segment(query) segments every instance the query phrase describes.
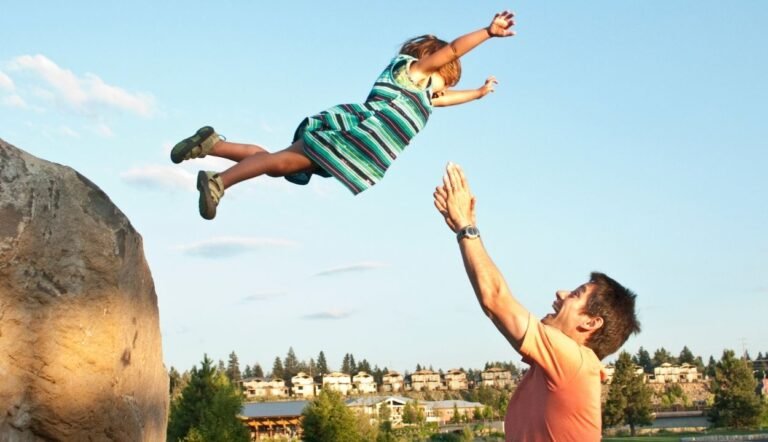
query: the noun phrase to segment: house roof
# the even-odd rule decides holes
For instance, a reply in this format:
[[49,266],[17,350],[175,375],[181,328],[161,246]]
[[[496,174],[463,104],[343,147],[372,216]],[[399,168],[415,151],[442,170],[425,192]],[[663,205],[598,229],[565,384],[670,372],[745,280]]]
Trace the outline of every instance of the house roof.
[[411,399],[399,396],[368,396],[370,397],[350,398],[345,402],[347,406],[367,406],[376,405],[390,399],[394,402],[399,402],[404,404],[413,400]]
[[305,400],[299,400],[297,401],[284,401],[247,403],[243,405],[241,412],[241,416],[248,418],[283,417],[296,416],[300,416],[302,412],[309,402]]

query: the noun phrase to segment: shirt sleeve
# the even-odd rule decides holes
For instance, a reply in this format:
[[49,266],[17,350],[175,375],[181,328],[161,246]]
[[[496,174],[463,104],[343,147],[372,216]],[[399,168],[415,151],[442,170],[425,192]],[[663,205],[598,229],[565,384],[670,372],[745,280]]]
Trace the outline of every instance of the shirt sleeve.
[[525,362],[529,363],[535,363],[542,368],[548,379],[552,389],[556,388],[574,377],[583,365],[583,357],[580,345],[556,328],[544,324],[536,317],[530,315],[527,329],[520,348],[520,352]]

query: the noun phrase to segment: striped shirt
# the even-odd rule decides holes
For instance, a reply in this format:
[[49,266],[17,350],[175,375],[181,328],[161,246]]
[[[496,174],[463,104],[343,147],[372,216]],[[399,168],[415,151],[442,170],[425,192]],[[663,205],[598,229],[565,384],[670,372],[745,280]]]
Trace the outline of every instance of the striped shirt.
[[[408,65],[416,59],[401,53],[392,60],[376,81],[366,101],[361,104],[344,104],[335,106],[305,119],[296,130],[294,141],[303,139],[306,155],[323,170],[314,172],[325,177],[332,176],[336,178],[355,194],[362,192],[380,181],[392,163],[405,148],[413,137],[424,127],[432,111],[430,88],[420,89],[408,81],[397,80],[404,77],[398,73],[407,71]],[[312,173],[300,173],[285,177],[290,181],[299,184],[307,184]]]

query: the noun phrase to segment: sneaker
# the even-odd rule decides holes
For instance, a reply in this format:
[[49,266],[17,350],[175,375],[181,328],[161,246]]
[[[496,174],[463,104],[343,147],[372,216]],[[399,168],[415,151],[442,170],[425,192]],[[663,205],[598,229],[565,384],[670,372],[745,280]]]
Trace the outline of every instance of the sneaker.
[[211,220],[216,216],[216,209],[218,204],[224,193],[224,186],[219,174],[214,172],[200,171],[197,176],[197,188],[200,192],[199,201],[199,213],[204,219]]
[[222,139],[211,126],[205,126],[197,130],[195,134],[177,143],[172,150],[170,155],[173,162],[177,164],[185,160],[196,158],[202,158],[209,154],[216,143]]

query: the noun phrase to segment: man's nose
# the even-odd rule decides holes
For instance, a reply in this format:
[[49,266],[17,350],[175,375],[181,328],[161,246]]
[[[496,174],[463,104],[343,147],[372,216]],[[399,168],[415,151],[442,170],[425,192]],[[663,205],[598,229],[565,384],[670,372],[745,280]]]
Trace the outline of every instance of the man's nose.
[[563,300],[568,296],[569,292],[565,290],[560,290],[556,291],[556,296],[559,300]]

